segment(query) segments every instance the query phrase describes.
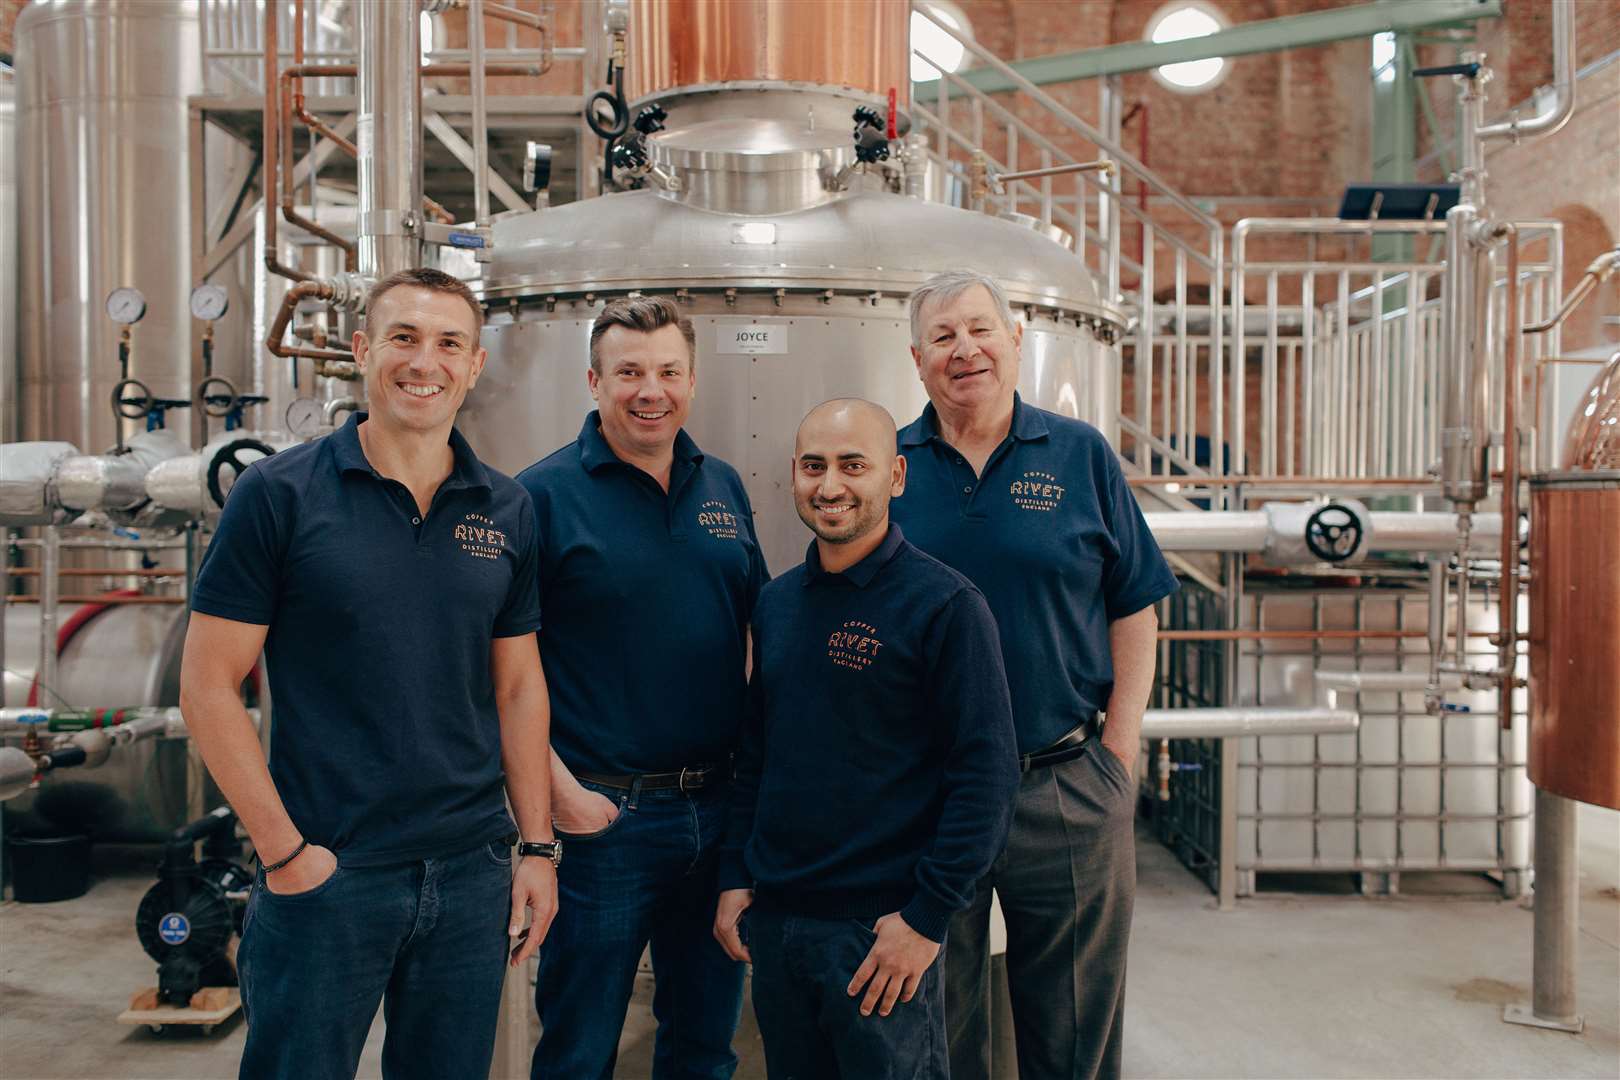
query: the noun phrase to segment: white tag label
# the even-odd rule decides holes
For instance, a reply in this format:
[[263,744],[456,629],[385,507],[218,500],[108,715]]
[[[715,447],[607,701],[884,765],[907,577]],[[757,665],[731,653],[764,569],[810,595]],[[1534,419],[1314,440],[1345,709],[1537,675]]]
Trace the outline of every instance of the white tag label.
[[717,329],[717,352],[721,354],[786,354],[788,347],[787,326],[782,324],[720,325]]
[[371,113],[357,114],[355,129],[355,143],[358,153],[358,158],[362,160],[369,160],[372,156],[374,117]]

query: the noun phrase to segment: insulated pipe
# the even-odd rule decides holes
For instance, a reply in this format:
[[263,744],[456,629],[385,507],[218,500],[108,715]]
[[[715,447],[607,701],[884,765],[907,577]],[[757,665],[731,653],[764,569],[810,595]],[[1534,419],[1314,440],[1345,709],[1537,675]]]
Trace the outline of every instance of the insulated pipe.
[[37,765],[30,756],[17,747],[0,747],[0,802],[11,799],[27,791],[31,786],[38,771]]
[[1554,99],[1546,111],[1528,120],[1513,118],[1492,124],[1476,126],[1475,135],[1480,140],[1507,138],[1517,141],[1521,138],[1551,134],[1562,128],[1573,115],[1576,99],[1575,59],[1576,53],[1576,38],[1573,14],[1574,0],[1553,0],[1553,79]]
[[1255,735],[1340,734],[1356,732],[1361,719],[1356,711],[1319,706],[1302,708],[1258,707],[1229,707],[1186,709],[1148,709],[1144,715],[1141,732],[1142,738],[1218,738]]
[[[1147,513],[1143,515],[1161,550],[1258,553],[1274,548],[1280,541],[1299,539],[1284,535],[1272,526],[1270,515],[1263,511],[1172,511]],[[1375,512],[1368,514],[1368,552],[1450,552],[1458,547],[1459,515],[1441,512]],[[1475,514],[1471,516],[1470,548],[1486,555],[1495,551],[1501,530],[1501,516],[1496,514]]]

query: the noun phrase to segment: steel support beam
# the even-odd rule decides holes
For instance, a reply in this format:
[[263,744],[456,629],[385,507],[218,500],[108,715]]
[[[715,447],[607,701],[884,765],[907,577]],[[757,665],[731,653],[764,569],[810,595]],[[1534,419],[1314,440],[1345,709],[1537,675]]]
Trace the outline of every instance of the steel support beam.
[[[1137,41],[1019,61],[1009,65],[1037,86],[1155,68],[1164,65],[1216,57],[1230,57],[1327,44],[1341,40],[1366,37],[1382,32],[1407,32],[1466,23],[1502,15],[1503,0],[1378,0],[1356,6],[1245,23],[1202,37],[1163,43]],[[958,73],[979,90],[989,93],[1013,89],[1013,84],[994,69],[977,69]],[[913,99],[933,100],[937,79],[913,85]]]

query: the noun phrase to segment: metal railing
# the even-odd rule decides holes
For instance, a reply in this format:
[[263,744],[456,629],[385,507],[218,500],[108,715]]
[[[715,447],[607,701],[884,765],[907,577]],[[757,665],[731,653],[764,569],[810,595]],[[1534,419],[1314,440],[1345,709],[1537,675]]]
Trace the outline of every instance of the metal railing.
[[[988,194],[992,210],[1028,214],[1072,234],[1076,256],[1095,275],[1108,301],[1121,305],[1137,329],[1122,345],[1122,363],[1134,393],[1122,406],[1123,453],[1136,472],[1186,472],[1192,462],[1190,432],[1206,432],[1212,446],[1224,442],[1225,386],[1220,364],[1212,365],[1208,397],[1197,394],[1198,331],[1188,323],[1189,299],[1209,307],[1208,350],[1221,354],[1225,238],[1222,224],[1124,149],[1119,140],[1120,101],[1116,83],[1105,80],[1100,105],[1101,127],[1086,122],[969,37],[941,21],[925,4],[912,8],[961,45],[969,56],[1004,76],[1015,88],[1005,94],[987,95],[920,52],[913,53],[938,74],[932,101],[913,100],[914,129],[929,135],[931,158],[947,175],[966,184],[975,152],[984,154],[993,174],[1076,165],[1098,156],[1114,163],[1114,170],[1008,181],[1003,192]],[[1047,118],[1074,140],[1067,150],[1020,115],[1020,110]],[[1155,394],[1163,392],[1176,417],[1176,438],[1154,418]],[[1163,359],[1157,328],[1167,321],[1171,352]],[[1153,197],[1152,209],[1135,201],[1144,192]]]
[[[1233,228],[1231,323],[1244,329],[1229,335],[1230,441],[1223,464],[1229,474],[1378,478],[1421,478],[1439,457],[1439,404],[1442,339],[1444,263],[1433,257],[1443,222],[1373,222],[1296,218],[1243,220]],[[1555,309],[1560,296],[1561,226],[1555,222],[1527,222],[1519,227],[1521,321]],[[1506,279],[1498,269],[1493,290],[1492,333],[1498,341],[1505,325]],[[1372,242],[1402,238],[1414,253],[1396,261],[1373,257]],[[1500,363],[1489,371],[1495,423],[1500,424],[1505,390]],[[1537,357],[1554,345],[1527,339],[1526,346]],[[1321,248],[1336,246],[1337,257],[1323,258]],[[1257,257],[1255,246],[1271,249]]]

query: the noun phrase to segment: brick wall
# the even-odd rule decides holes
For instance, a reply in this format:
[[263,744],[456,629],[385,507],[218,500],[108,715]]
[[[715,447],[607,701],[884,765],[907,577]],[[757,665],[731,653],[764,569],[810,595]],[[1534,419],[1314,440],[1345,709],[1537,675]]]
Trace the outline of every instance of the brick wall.
[[14,32],[14,24],[18,13],[26,4],[27,0],[0,0],[0,53],[9,56],[13,54]]

